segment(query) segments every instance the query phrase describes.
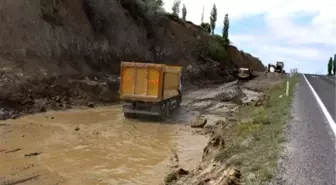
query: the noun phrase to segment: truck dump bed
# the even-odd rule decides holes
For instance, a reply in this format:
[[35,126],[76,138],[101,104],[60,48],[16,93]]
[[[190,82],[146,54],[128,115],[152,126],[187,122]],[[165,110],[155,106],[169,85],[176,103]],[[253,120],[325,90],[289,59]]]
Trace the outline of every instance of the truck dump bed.
[[131,62],[121,62],[120,94],[120,98],[124,100],[138,101],[153,102],[158,102],[178,95],[178,88],[180,81],[181,67],[176,66],[169,66],[162,64],[145,63]]

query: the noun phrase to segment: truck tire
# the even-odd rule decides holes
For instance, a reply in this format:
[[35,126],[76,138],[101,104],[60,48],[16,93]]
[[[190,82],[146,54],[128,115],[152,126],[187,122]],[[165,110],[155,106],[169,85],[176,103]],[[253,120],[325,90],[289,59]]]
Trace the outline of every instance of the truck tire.
[[167,101],[166,106],[166,108],[165,113],[166,117],[170,117],[171,115],[171,105],[170,101]]
[[179,95],[177,99],[177,103],[176,108],[179,108],[181,103],[182,103],[182,93],[179,89],[178,92]]
[[132,119],[136,117],[134,113],[124,113],[124,117],[128,119]]
[[180,105],[182,101],[182,96],[179,96],[177,99],[177,103],[176,108],[180,108],[181,105]]
[[166,108],[167,110],[166,102],[165,102],[163,103],[162,104],[160,110],[160,114],[159,118],[161,121],[165,119],[166,117]]

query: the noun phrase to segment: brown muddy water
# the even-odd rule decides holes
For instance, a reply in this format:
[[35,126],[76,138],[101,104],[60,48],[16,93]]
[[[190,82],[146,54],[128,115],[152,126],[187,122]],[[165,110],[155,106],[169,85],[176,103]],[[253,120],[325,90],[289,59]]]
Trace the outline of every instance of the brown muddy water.
[[[170,121],[176,124],[166,124],[155,122],[148,122],[124,119],[120,104],[118,106],[106,107],[84,110],[74,110],[62,112],[51,112],[24,117],[16,120],[8,120],[0,123],[0,185],[23,184],[66,184],[101,185],[105,184],[140,185],[160,184],[171,165],[176,164],[176,153],[180,165],[185,169],[194,169],[202,158],[202,151],[206,144],[207,138],[201,135],[192,134],[189,127],[185,125],[186,121]],[[35,152],[39,155],[29,157],[24,155]]]

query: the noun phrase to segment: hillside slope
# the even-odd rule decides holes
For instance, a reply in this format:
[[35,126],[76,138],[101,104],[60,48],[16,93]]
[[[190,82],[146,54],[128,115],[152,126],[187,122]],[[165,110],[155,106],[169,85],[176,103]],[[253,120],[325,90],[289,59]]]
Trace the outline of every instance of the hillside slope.
[[118,84],[115,80],[119,70],[120,61],[142,61],[175,64],[192,67],[192,76],[198,79],[218,79],[228,76],[233,67],[248,63],[253,65],[256,70],[263,70],[263,65],[258,59],[250,55],[240,53],[235,47],[231,47],[228,58],[219,62],[220,70],[213,72],[213,65],[211,57],[208,57],[208,46],[211,39],[202,29],[188,22],[183,22],[170,15],[164,15],[156,22],[151,22],[141,11],[134,1],[102,0],[98,2],[89,0],[33,0],[29,1],[17,0],[8,0],[0,4],[0,86],[2,90],[0,94],[0,119],[16,116],[21,112],[31,113],[48,109],[59,109],[68,108],[74,105],[85,105],[91,102],[109,103],[115,101],[118,89]]

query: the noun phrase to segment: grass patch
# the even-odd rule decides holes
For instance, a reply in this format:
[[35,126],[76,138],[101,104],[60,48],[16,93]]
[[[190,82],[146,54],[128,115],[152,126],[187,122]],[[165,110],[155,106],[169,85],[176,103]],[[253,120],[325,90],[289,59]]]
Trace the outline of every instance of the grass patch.
[[[245,114],[239,117],[246,121],[241,121],[224,133],[226,140],[227,147],[218,153],[215,160],[223,161],[240,168],[242,172],[244,184],[262,184],[271,179],[276,171],[278,155],[281,150],[281,143],[285,142],[284,135],[284,125],[290,118],[290,108],[296,85],[299,79],[299,75],[296,75],[291,78],[290,85],[290,92],[288,97],[285,96],[286,82],[283,83],[272,88],[265,93],[270,97],[263,106],[256,107],[250,106],[244,107],[242,111]],[[256,178],[252,180],[244,177],[244,174],[249,174],[254,172]]]

